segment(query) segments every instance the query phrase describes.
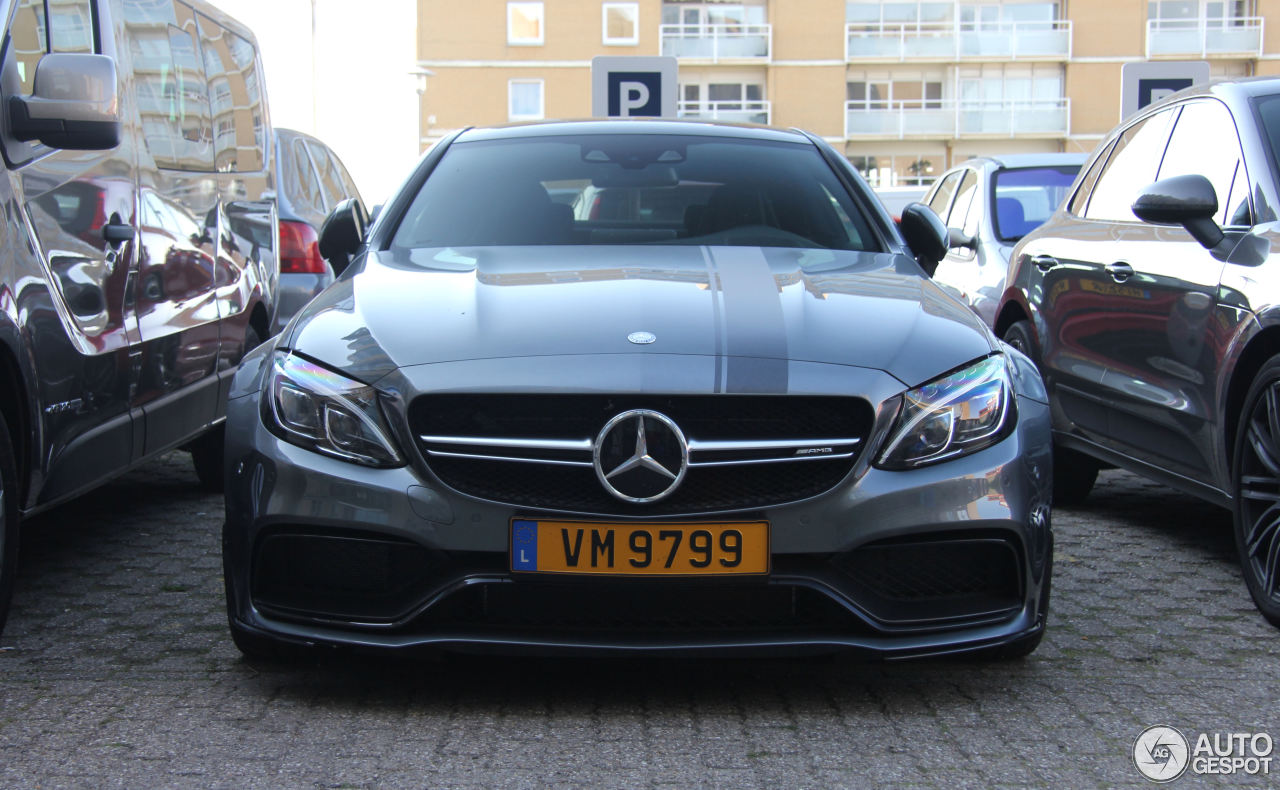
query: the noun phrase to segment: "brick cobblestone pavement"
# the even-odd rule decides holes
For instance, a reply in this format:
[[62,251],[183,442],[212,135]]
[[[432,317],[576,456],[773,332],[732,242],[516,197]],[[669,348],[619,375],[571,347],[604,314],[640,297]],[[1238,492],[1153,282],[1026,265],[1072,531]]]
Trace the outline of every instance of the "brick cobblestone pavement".
[[[1128,755],[1144,727],[1166,723],[1186,733],[1267,732],[1280,742],[1279,632],[1257,615],[1239,575],[1227,513],[1129,474],[1107,471],[1085,506],[1054,512],[1057,546],[1051,630],[1037,654],[1013,663],[948,660],[872,665],[840,659],[770,660],[534,660],[523,658],[412,660],[332,656],[302,667],[241,660],[226,631],[219,552],[221,499],[199,492],[186,454],[174,453],[33,521],[26,532],[13,614],[0,643],[0,788],[163,788],[687,787],[806,788],[851,787],[992,788],[1004,786],[1145,787]],[[1278,786],[1280,765],[1268,776],[1184,776],[1173,785]]]

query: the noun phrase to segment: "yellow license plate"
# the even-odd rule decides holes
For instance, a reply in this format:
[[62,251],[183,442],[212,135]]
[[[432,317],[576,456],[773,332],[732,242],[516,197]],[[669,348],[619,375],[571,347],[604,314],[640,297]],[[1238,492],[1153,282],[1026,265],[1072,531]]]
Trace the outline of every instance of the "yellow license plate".
[[511,567],[512,571],[570,574],[665,576],[711,576],[765,574],[769,572],[769,522],[691,522],[628,524],[613,523],[514,519],[511,524]]

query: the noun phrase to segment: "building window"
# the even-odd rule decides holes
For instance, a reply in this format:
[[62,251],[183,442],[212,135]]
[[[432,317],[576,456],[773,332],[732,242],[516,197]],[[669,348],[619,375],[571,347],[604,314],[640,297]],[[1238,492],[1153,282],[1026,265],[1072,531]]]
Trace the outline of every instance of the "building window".
[[509,45],[542,45],[544,41],[544,2],[507,2],[507,39]]
[[538,120],[544,118],[544,82],[540,79],[514,79],[509,81],[509,120],[515,121],[530,120]]
[[872,188],[881,189],[903,187],[925,187],[931,184],[942,168],[942,155],[919,154],[897,155],[849,156],[849,160]]
[[638,45],[638,23],[639,7],[638,3],[630,2],[605,2],[602,6],[603,45]]

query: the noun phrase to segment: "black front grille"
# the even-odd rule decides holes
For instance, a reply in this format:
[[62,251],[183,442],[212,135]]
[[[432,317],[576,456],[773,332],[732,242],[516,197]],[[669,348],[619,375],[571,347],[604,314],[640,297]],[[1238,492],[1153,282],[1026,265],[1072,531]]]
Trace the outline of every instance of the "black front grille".
[[824,438],[832,435],[864,436],[869,429],[872,416],[869,404],[858,398],[787,396],[724,395],[671,396],[657,395],[521,395],[470,394],[464,395],[426,395],[414,400],[410,410],[412,425],[417,434],[504,436],[523,438],[594,438],[606,422],[615,415],[631,409],[654,409],[673,419],[689,438],[708,439],[750,438],[755,439]]
[[918,620],[937,621],[950,618],[971,618],[1000,614],[1019,608],[1023,601],[1022,565],[1017,545],[1006,537],[962,537],[874,543],[837,556],[835,562],[853,584],[853,597],[876,618],[887,623],[905,623]]
[[327,534],[322,532],[292,531],[287,526],[261,537],[256,546],[251,597],[258,608],[288,617],[310,617],[384,623],[402,616],[419,603],[430,586],[432,573],[440,564],[439,556],[411,541],[359,533]]
[[432,628],[535,629],[541,636],[624,632],[632,639],[648,634],[668,636],[765,630],[772,634],[820,630],[839,631],[865,628],[857,618],[826,595],[807,588],[777,585],[651,584],[629,582],[596,582],[585,588],[582,584],[530,583],[479,585],[456,593],[424,614],[415,626]]
[[[634,408],[660,411],[678,425],[690,442],[731,441],[813,440],[819,445],[843,436],[865,443],[873,420],[872,408],[865,400],[854,398],[789,396],[535,395],[426,395],[412,402],[409,421],[416,436],[536,440],[593,440],[612,417]],[[420,445],[429,468],[447,485],[464,494],[532,509],[608,515],[659,516],[757,509],[812,497],[834,488],[849,472],[863,446],[854,443],[854,454],[831,458],[770,458],[768,463],[740,463],[730,466],[692,465],[680,487],[666,498],[647,504],[633,504],[615,498],[602,487],[592,467],[443,456],[424,443]],[[710,463],[723,458],[708,451],[696,459]],[[559,461],[573,456],[546,456]]]

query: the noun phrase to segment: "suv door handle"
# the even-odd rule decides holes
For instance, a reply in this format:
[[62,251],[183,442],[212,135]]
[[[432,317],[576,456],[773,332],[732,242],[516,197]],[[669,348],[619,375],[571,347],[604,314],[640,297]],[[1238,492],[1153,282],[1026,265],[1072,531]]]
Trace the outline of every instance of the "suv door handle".
[[136,232],[133,226],[124,222],[118,212],[114,212],[103,226],[102,233],[104,240],[114,248],[125,242],[133,240]]
[[1107,264],[1105,268],[1115,282],[1122,283],[1126,281],[1134,275],[1134,270],[1131,265],[1123,261]]
[[1052,256],[1048,255],[1038,255],[1031,258],[1031,262],[1042,272],[1047,272],[1059,265],[1058,260]]

